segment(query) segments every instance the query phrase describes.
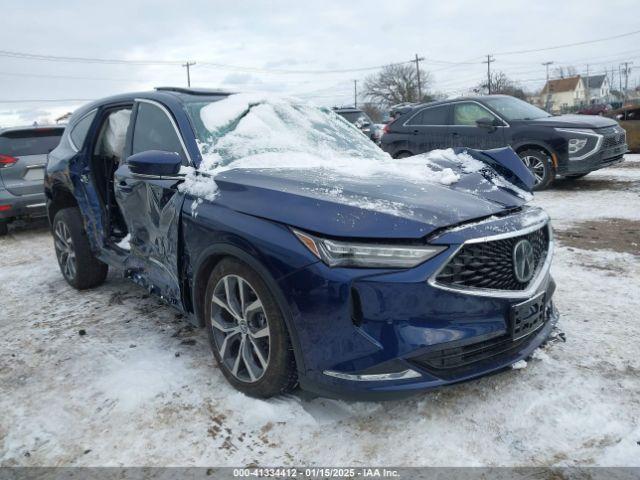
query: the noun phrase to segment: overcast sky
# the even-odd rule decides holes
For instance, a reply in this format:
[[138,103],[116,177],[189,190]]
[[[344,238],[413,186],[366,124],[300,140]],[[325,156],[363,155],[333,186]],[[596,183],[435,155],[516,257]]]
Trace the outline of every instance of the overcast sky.
[[[494,69],[501,70],[530,90],[542,87],[545,75],[543,60],[574,66],[580,71],[601,72],[605,67],[617,69],[621,61],[635,61],[629,84],[635,86],[640,73],[640,34],[576,47],[507,56],[506,52],[541,48],[608,37],[640,29],[640,0],[598,1],[429,1],[410,0],[311,2],[302,0],[289,2],[209,1],[106,1],[99,5],[87,1],[1,0],[0,50],[32,54],[109,59],[198,62],[192,69],[192,85],[239,91],[267,90],[300,96],[324,105],[353,104],[353,79],[361,83],[372,71],[323,73],[317,71],[361,68],[408,60],[416,54],[426,57],[423,68],[432,72],[434,90],[455,95],[480,82],[487,71],[482,57],[489,53],[495,55]],[[177,65],[122,65],[33,60],[0,56],[0,126],[23,124],[54,117],[77,107],[81,102],[23,102],[27,100],[94,99],[117,93],[166,85],[186,85],[185,69]],[[223,64],[215,67],[201,62]],[[468,62],[451,66],[448,62]]]

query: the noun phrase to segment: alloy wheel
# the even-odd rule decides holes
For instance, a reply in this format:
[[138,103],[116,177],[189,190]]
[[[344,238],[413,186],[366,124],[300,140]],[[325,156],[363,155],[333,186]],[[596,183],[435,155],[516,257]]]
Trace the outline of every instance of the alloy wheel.
[[211,300],[211,324],[215,344],[221,361],[234,377],[241,381],[250,383],[257,382],[264,374],[269,364],[270,338],[268,319],[262,302],[255,290],[245,279],[237,275],[226,275],[217,282]]
[[539,158],[535,156],[531,155],[527,155],[522,157],[522,161],[535,177],[536,185],[542,182],[545,176],[546,172],[546,167],[543,161]]
[[54,243],[56,252],[61,269],[66,278],[71,280],[75,278],[76,272],[76,256],[70,231],[66,224],[63,221],[59,221],[56,225],[54,235]]

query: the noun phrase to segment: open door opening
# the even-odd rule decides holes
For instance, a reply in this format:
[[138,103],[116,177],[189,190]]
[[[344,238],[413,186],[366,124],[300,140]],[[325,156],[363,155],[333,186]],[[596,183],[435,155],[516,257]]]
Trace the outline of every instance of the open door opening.
[[131,106],[120,108],[114,108],[107,113],[99,130],[99,134],[90,161],[96,190],[103,205],[105,216],[105,241],[112,243],[118,243],[129,233],[121,211],[115,199],[114,182],[114,174],[123,159],[124,152],[131,113]]

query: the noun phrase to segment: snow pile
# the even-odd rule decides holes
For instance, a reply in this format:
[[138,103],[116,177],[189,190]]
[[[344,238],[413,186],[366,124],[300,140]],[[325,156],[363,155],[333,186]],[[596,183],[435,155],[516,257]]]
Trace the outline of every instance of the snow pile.
[[118,247],[124,250],[130,251],[131,248],[130,243],[131,235],[127,234],[121,241],[116,244]]
[[[200,138],[199,145],[203,160],[198,170],[186,169],[187,178],[182,188],[192,195],[211,199],[215,197],[217,189],[213,177],[229,169],[319,169],[319,175],[336,174],[340,177],[370,180],[395,178],[418,184],[429,182],[451,185],[460,179],[460,172],[467,173],[476,172],[487,166],[465,153],[457,154],[451,149],[435,151],[397,161],[381,150],[355,127],[331,111],[292,99],[254,94],[238,94],[205,106],[200,110],[200,119],[207,132],[205,138]],[[452,168],[440,165],[441,161],[450,164]]]

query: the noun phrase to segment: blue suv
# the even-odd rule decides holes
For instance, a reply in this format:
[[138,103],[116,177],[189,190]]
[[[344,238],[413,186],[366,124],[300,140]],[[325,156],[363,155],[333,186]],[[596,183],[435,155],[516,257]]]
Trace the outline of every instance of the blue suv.
[[480,151],[444,150],[395,162],[348,122],[330,111],[299,102],[193,89],[161,88],[151,92],[122,95],[94,102],[75,112],[58,147],[50,154],[45,179],[47,210],[61,272],[68,283],[79,290],[102,284],[110,266],[185,314],[190,323],[206,328],[214,356],[229,383],[251,396],[268,397],[300,387],[319,394],[346,397],[389,397],[462,381],[503,369],[529,355],[546,340],[558,317],[552,301],[555,285],[549,273],[554,243],[548,215],[540,209],[526,205],[535,179],[511,149]]

